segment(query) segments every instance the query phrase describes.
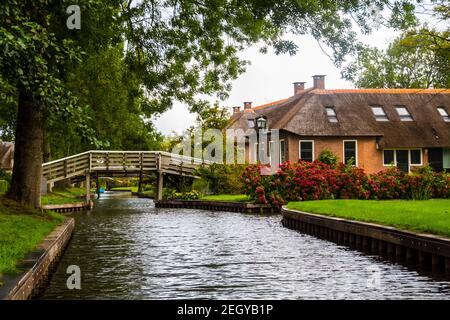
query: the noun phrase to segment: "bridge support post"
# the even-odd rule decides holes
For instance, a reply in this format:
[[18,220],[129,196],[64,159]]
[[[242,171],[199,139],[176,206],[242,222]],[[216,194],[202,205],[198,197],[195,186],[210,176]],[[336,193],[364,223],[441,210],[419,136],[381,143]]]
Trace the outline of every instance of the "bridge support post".
[[89,205],[90,201],[90,193],[91,177],[90,172],[87,172],[86,175],[85,185],[86,191],[86,204]]
[[163,188],[163,173],[159,171],[157,173],[156,187],[155,190],[155,200],[162,200]]

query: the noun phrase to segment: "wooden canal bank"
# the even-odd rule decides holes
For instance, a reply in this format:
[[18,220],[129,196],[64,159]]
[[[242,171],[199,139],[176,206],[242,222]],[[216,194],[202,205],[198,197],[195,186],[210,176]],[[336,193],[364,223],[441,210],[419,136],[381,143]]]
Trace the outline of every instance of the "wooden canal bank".
[[274,213],[278,213],[280,209],[267,205],[256,204],[244,202],[213,201],[191,200],[155,200],[154,202],[156,208],[175,208],[198,209],[216,211],[243,212],[241,213],[259,213],[263,214]]
[[450,277],[450,239],[427,234],[419,234],[401,230],[391,227],[315,214],[288,209],[283,206],[282,211],[282,220],[283,226],[323,239],[328,240],[343,245],[374,255],[378,255],[393,261],[404,264],[418,269],[447,277]]
[[51,210],[60,213],[74,212],[79,211],[90,210],[92,209],[94,204],[92,200],[88,200],[90,201],[88,203],[84,202],[71,203],[65,204],[42,205],[41,208],[45,210]]
[[30,299],[40,294],[47,284],[59,261],[72,236],[75,224],[74,218],[67,218],[64,223],[59,226],[43,240],[36,250],[27,255],[18,268],[25,271],[14,277],[3,276],[2,279],[3,284],[0,288],[0,300],[23,300]]

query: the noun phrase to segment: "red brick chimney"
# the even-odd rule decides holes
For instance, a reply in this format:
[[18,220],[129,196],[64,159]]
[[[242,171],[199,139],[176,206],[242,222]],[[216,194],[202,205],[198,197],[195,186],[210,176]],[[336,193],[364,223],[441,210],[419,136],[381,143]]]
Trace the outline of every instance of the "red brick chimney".
[[240,106],[237,106],[233,107],[233,114],[239,113],[240,111]]
[[293,83],[294,85],[294,95],[296,95],[305,89],[305,83],[307,82],[295,82]]
[[244,102],[244,110],[248,110],[252,108],[252,102]]
[[325,75],[314,75],[313,78],[313,88],[316,89],[325,89]]

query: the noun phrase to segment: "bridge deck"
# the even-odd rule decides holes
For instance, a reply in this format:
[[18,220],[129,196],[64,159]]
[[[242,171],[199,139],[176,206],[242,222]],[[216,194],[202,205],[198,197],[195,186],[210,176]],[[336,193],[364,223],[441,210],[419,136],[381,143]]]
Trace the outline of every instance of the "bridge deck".
[[196,177],[195,170],[197,167],[210,163],[200,159],[173,154],[167,152],[155,151],[88,151],[79,154],[45,163],[42,165],[43,171],[43,176],[48,183],[93,173],[98,175],[117,174],[129,175],[147,173],[153,171],[177,175]]

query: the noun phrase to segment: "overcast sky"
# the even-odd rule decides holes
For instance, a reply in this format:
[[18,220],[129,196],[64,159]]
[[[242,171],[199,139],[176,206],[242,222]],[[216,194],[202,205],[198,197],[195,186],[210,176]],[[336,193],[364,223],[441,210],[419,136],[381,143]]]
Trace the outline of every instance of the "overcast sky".
[[[282,55],[276,55],[270,51],[266,54],[259,53],[257,45],[250,47],[240,54],[241,58],[251,61],[251,65],[247,66],[246,72],[233,82],[233,88],[227,100],[219,103],[222,107],[243,106],[243,101],[252,101],[254,106],[289,97],[293,95],[293,81],[306,81],[306,87],[312,87],[312,76],[316,74],[326,74],[325,85],[328,89],[347,88],[352,88],[353,84],[340,78],[340,70],[333,65],[330,59],[320,48],[315,39],[310,36],[302,36],[294,38],[299,45],[300,49],[296,56]],[[156,128],[164,134],[169,134],[174,131],[180,133],[193,124],[196,118],[194,114],[189,113],[187,106],[180,103],[175,103],[172,109],[166,112],[154,121]],[[373,33],[370,37],[360,37],[362,41],[383,49],[397,35],[390,30],[383,29]],[[211,102],[216,100],[212,97]]]

